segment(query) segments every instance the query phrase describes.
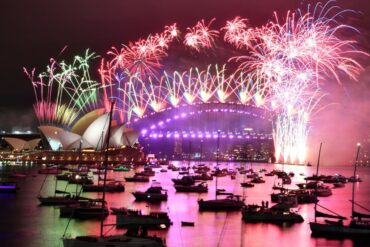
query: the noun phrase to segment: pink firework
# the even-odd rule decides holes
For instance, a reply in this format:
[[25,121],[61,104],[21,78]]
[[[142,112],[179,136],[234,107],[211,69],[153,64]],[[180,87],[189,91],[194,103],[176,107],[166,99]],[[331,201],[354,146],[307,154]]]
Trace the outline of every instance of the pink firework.
[[190,47],[199,52],[202,48],[212,48],[215,38],[217,38],[219,34],[219,31],[210,29],[210,27],[215,18],[210,21],[208,25],[205,24],[204,20],[199,21],[195,26],[191,28],[187,28],[187,32],[184,38],[184,43],[185,45]]
[[247,29],[248,25],[248,20],[246,19],[242,19],[242,18],[238,16],[233,19],[234,20],[228,21],[227,20],[225,27],[222,28],[222,30],[225,30],[224,39],[227,42],[231,44],[236,46],[238,48],[246,47],[248,46],[253,33],[251,29]]
[[120,69],[125,71],[131,75],[138,74],[143,78],[148,78],[149,76],[156,75],[159,68],[163,67],[160,62],[163,58],[167,56],[167,50],[170,43],[180,35],[175,24],[168,26],[166,26],[164,32],[159,34],[151,35],[145,39],[141,39],[137,41],[133,44],[128,46],[124,45],[120,50],[114,47],[106,54],[113,55],[110,66],[109,67],[114,70]]

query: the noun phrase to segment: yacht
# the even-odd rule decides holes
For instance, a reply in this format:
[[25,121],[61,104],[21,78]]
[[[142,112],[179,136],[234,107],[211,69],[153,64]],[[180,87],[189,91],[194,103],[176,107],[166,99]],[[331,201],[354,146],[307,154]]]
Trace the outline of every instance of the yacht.
[[244,203],[241,199],[241,196],[235,195],[227,195],[226,198],[219,199],[217,198],[213,200],[204,200],[202,199],[198,200],[199,210],[202,211],[237,211],[241,210],[242,207],[246,205]]
[[135,174],[133,177],[125,177],[125,181],[128,182],[149,182],[149,178],[148,176],[140,175]]
[[292,212],[290,208],[284,204],[277,204],[269,208],[265,205],[260,206],[258,205],[248,205],[242,209],[242,217],[245,222],[257,222],[278,223],[300,223],[304,221],[302,216],[295,212]]
[[132,192],[132,193],[137,201],[157,202],[160,201],[167,201],[167,192],[163,190],[161,186],[152,185],[152,186],[148,188],[145,192],[140,191]]
[[119,211],[116,211],[116,227],[121,228],[125,228],[133,226],[142,226],[159,229],[165,229],[169,227],[172,223],[167,213],[165,212],[151,212],[148,214],[143,214],[141,210],[129,210],[131,209],[124,210],[120,209]]
[[195,185],[174,185],[176,192],[192,192],[203,193],[208,192],[208,187],[207,183],[203,182],[202,182]]
[[96,184],[90,185],[86,184],[82,185],[82,190],[85,192],[103,192],[105,188],[106,193],[107,192],[124,192],[125,190],[125,186],[120,182],[116,181],[112,181],[112,182],[107,183],[105,187],[101,184]]

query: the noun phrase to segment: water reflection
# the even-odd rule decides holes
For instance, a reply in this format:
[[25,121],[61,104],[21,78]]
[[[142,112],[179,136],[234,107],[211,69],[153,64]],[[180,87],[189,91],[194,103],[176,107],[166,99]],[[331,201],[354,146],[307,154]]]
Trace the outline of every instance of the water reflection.
[[[176,178],[178,173],[169,170],[168,172],[157,172],[153,179],[160,181],[163,187],[168,190],[168,201],[157,204],[149,204],[145,202],[136,202],[132,193],[137,190],[145,191],[151,183],[125,183],[126,189],[124,193],[107,193],[107,200],[110,207],[126,207],[134,209],[140,209],[144,212],[157,211],[168,211],[173,224],[167,231],[150,231],[164,237],[169,247],[186,246],[212,247],[217,246],[249,246],[253,247],[271,245],[275,247],[290,246],[341,246],[349,247],[354,246],[365,246],[363,240],[336,240],[320,238],[312,238],[308,223],[313,219],[313,204],[299,205],[299,211],[305,220],[302,224],[286,225],[280,225],[259,223],[249,224],[242,223],[240,212],[198,212],[198,206],[197,202],[200,198],[207,199],[214,198],[215,192],[215,179],[208,182],[209,192],[204,194],[188,193],[176,193],[171,178]],[[20,182],[21,189],[16,196],[0,195],[0,220],[0,236],[1,246],[24,246],[51,247],[62,246],[60,239],[64,232],[69,219],[59,218],[59,207],[39,207],[37,197],[45,175],[31,176],[37,173],[37,168],[27,167],[22,171],[30,175],[25,180]],[[239,185],[244,179],[243,175],[238,174],[233,181],[229,176],[217,178],[219,187],[236,194],[245,195],[246,203],[253,203],[260,204],[262,200],[269,200],[273,185],[279,181],[274,177],[264,177],[266,184],[256,184],[253,188],[244,189]],[[349,182],[344,188],[333,189],[333,195],[326,198],[320,198],[320,204],[331,209],[340,214],[349,216],[351,209],[350,199],[352,186]],[[252,164],[254,170],[265,169],[269,172],[273,169],[283,169],[287,172],[295,172],[292,182],[287,188],[296,188],[295,184],[304,182],[302,174],[307,176],[315,173],[315,167],[265,164]],[[358,171],[364,182],[356,184],[355,188],[357,201],[365,207],[370,207],[370,172],[369,168],[360,168]],[[71,236],[87,234],[95,234],[99,232],[99,222],[94,220],[85,221],[71,220],[66,233]],[[352,176],[352,167],[328,167],[322,166],[320,174],[332,174],[339,173],[345,176]],[[46,195],[54,192],[55,180],[50,175],[47,179],[42,193]],[[123,181],[125,176],[131,176],[135,172],[117,172],[109,171],[107,176]],[[245,164],[221,163],[221,167],[232,169]],[[195,227],[181,227],[181,221],[190,221],[195,222]],[[105,219],[105,224],[115,224],[115,216],[111,215]],[[83,196],[94,198],[100,197],[102,193],[84,193]],[[107,226],[105,231],[111,234],[123,232]],[[66,182],[62,181],[57,184],[62,188],[66,187]],[[69,191],[75,191],[75,185],[67,186]],[[246,168],[250,168],[251,164],[246,164]],[[180,161],[173,164],[180,166]],[[197,163],[192,161],[191,166]],[[208,164],[214,166],[215,162]],[[188,166],[186,161],[183,166]]]

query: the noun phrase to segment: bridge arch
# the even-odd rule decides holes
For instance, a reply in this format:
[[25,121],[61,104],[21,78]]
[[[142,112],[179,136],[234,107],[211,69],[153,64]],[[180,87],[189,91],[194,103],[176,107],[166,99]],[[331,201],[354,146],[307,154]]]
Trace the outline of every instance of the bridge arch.
[[127,124],[131,128],[137,129],[140,133],[139,141],[148,152],[167,154],[167,158],[173,158],[173,155],[182,154],[188,155],[195,152],[200,157],[201,145],[208,147],[208,151],[204,150],[207,154],[208,158],[212,160],[212,150],[215,150],[216,139],[220,138],[221,144],[220,148],[222,152],[227,153],[230,157],[230,150],[240,146],[253,143],[255,146],[250,148],[260,149],[264,144],[266,151],[270,154],[265,154],[264,159],[271,155],[273,147],[272,132],[272,114],[264,109],[249,105],[230,102],[226,103],[214,102],[206,102],[208,103],[186,104],[175,107],[169,107],[160,112],[152,112]]

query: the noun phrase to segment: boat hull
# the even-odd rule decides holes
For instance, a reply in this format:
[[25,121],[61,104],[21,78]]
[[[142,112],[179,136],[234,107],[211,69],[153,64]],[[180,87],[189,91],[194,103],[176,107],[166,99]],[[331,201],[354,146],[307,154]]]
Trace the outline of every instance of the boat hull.
[[147,201],[151,202],[156,201],[167,201],[167,194],[151,194],[140,192],[134,192],[132,193],[137,201]]
[[120,247],[144,247],[142,246],[149,247],[166,247],[163,243],[150,238],[142,238],[123,236],[109,236],[101,238],[97,237],[90,240],[71,239],[67,238],[63,239],[63,246],[66,247],[105,247],[109,246]]
[[246,222],[256,222],[277,223],[300,223],[304,221],[302,217],[303,216],[301,216],[297,214],[288,214],[286,215],[278,213],[279,214],[269,213],[254,213],[244,212],[243,210],[242,214],[243,220]]
[[[103,192],[104,190],[104,186],[100,185],[83,185],[83,187],[82,187],[84,192]],[[105,191],[108,192],[123,192],[125,191],[125,187],[123,186],[106,186]]]
[[212,200],[204,201],[202,200],[198,201],[200,211],[239,211],[245,205],[242,201],[238,201],[225,199],[226,200]]
[[363,229],[356,227],[351,227],[348,225],[333,225],[320,223],[310,222],[310,228],[312,232],[313,235],[317,235],[340,236],[346,236],[351,237],[351,236],[355,237],[362,236],[370,236],[370,228]]
[[165,218],[155,217],[147,215],[140,215],[136,216],[128,215],[130,216],[117,214],[116,219],[116,227],[121,228],[129,227],[134,226],[143,226],[151,228],[160,228],[160,225],[165,225],[167,229],[172,223],[169,218]]
[[51,205],[49,206],[56,205],[68,205],[73,204],[77,202],[77,200],[71,198],[65,197],[38,197],[38,199],[42,205]]

